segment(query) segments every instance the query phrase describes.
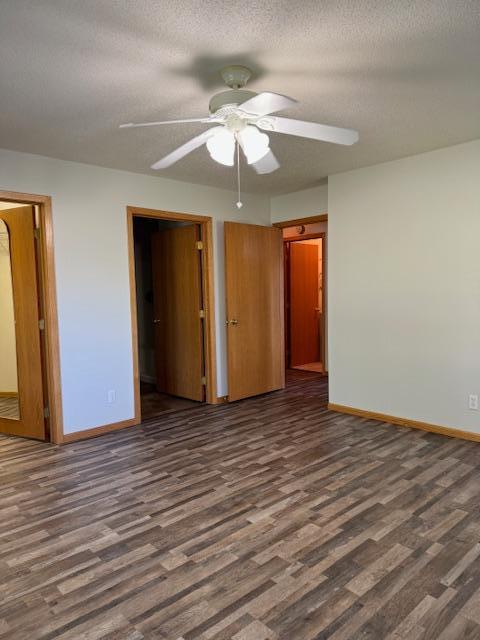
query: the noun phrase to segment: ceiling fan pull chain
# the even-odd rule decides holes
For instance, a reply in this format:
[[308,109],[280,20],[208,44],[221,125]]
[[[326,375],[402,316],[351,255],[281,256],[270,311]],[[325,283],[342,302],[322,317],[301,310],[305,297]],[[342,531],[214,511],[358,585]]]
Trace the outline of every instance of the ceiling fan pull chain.
[[240,146],[237,140],[236,143],[236,149],[237,171],[237,178],[238,196],[238,200],[236,203],[237,208],[240,209],[243,205],[241,198],[240,174]]

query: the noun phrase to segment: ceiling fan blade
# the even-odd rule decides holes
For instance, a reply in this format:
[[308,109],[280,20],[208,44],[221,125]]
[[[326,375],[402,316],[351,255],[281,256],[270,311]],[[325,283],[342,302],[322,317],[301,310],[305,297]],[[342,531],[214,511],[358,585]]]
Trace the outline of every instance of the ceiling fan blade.
[[257,174],[266,174],[271,173],[278,169],[280,165],[277,159],[270,149],[269,152],[259,160],[251,165],[253,167]]
[[298,101],[283,95],[270,92],[263,92],[253,97],[238,106],[240,109],[251,114],[261,116],[267,115],[290,107],[298,103]]
[[144,127],[155,126],[159,125],[168,124],[189,123],[194,122],[208,123],[212,120],[208,118],[198,118],[184,119],[163,121],[159,121],[140,123],[128,123],[119,125],[119,128],[131,128]]
[[212,134],[212,130],[210,129],[191,139],[173,151],[163,158],[152,165],[151,168],[155,170],[164,169],[169,167],[187,155],[207,142],[207,141]]
[[280,117],[272,116],[256,123],[257,127],[264,130],[302,137],[344,145],[352,145],[358,141],[359,135],[357,131],[350,129],[341,128],[315,123]]

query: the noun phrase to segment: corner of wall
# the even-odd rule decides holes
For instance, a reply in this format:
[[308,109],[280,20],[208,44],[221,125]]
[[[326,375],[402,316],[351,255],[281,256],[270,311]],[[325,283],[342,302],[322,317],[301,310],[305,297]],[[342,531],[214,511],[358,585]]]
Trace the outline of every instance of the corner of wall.
[[303,190],[270,197],[270,218],[272,223],[301,218],[319,215],[327,212],[328,208],[328,182],[315,187]]

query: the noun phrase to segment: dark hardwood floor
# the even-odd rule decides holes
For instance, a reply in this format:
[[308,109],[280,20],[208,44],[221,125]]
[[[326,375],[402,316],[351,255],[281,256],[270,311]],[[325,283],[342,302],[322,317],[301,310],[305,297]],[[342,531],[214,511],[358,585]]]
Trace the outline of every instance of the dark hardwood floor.
[[284,391],[228,405],[198,407],[147,421],[142,426],[61,447],[6,437],[0,438],[0,638],[19,640],[50,639],[169,640],[307,640],[312,639],[451,640],[480,638],[480,445],[326,411],[326,380],[311,373],[295,372],[293,383]]
[[198,407],[202,404],[199,402],[173,396],[164,393],[160,393],[156,391],[155,385],[151,384],[141,383],[141,414],[144,419],[148,419],[177,411],[194,407]]

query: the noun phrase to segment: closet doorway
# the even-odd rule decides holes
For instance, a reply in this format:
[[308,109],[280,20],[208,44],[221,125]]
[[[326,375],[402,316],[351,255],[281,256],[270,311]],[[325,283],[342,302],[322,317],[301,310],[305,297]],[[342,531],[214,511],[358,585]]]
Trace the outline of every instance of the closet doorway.
[[211,247],[211,218],[129,207],[127,213],[130,249],[130,274],[134,362],[135,408],[137,422],[169,413],[194,407],[203,402],[216,402],[214,346]]

